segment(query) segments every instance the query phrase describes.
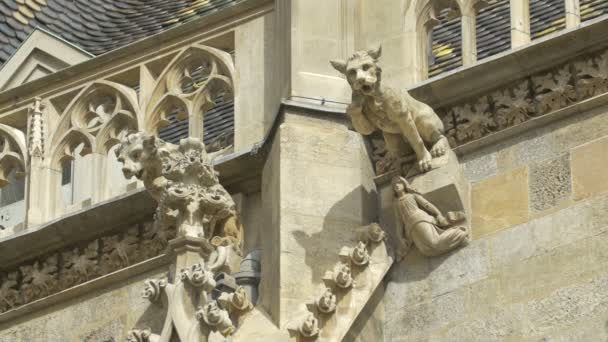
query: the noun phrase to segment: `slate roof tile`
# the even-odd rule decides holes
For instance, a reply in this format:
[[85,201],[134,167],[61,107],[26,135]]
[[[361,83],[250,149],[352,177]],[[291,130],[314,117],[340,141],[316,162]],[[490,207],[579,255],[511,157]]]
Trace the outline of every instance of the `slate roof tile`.
[[[34,27],[41,26],[89,52],[104,53],[201,16],[212,11],[229,6],[242,0],[127,0],[0,0],[0,23],[7,23],[0,30],[6,38],[16,37],[22,42],[25,33],[31,32]],[[6,53],[13,53],[13,49],[0,47]],[[7,58],[0,58],[0,65],[5,62]]]

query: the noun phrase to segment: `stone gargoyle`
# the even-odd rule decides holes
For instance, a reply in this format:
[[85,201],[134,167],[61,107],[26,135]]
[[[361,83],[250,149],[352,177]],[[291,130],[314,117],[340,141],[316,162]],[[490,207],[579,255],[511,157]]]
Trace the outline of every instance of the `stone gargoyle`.
[[443,123],[431,107],[415,99],[404,89],[394,89],[381,83],[381,77],[382,71],[378,63],[381,53],[381,48],[356,52],[346,61],[338,60],[331,61],[332,66],[345,76],[352,89],[352,100],[347,109],[347,114],[350,118],[356,131],[364,135],[369,135],[379,130],[382,132],[388,152],[395,161],[407,154],[401,146],[404,142],[409,144],[415,152],[418,162],[419,171],[425,172],[433,168],[432,163],[433,158],[444,155],[450,147],[448,142],[444,135],[444,128]]
[[233,246],[239,253],[242,249],[243,229],[237,217],[235,202],[223,186],[219,183],[218,176],[213,167],[213,155],[207,153],[204,145],[199,139],[193,138],[182,139],[179,145],[167,143],[152,135],[140,132],[130,134],[123,138],[116,152],[117,160],[123,164],[122,171],[126,178],[135,177],[142,181],[148,191],[158,202],[155,223],[178,228],[178,234],[206,238],[215,246]]

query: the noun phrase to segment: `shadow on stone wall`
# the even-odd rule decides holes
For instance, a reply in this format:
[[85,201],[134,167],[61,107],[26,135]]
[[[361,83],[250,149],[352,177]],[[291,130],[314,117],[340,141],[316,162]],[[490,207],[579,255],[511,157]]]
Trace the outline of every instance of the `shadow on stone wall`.
[[[355,228],[377,221],[376,199],[377,195],[375,190],[369,191],[361,185],[350,192],[342,199],[334,204],[323,218],[322,230],[311,234],[304,230],[294,230],[291,235],[304,251],[305,263],[312,272],[312,279],[309,280],[314,283],[320,283],[325,272],[332,269],[339,260],[340,249],[345,246],[354,247],[356,243]],[[305,224],[314,224],[315,220],[306,220]],[[315,231],[318,227],[305,227]]]

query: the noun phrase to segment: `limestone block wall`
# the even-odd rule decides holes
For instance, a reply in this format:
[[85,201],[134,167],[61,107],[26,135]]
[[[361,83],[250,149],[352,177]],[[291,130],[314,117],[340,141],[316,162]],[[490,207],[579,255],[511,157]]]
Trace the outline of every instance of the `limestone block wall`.
[[162,277],[167,271],[163,268],[138,275],[121,282],[109,282],[107,288],[89,293],[21,317],[15,320],[0,324],[0,341],[7,342],[39,341],[96,342],[102,341],[111,342],[125,341],[127,333],[133,327],[162,326],[164,319],[163,310],[140,296],[144,279]]
[[472,240],[469,246],[444,256],[430,259],[420,256],[417,251],[395,266],[387,279],[385,302],[385,341],[505,341],[605,341],[608,336],[608,144],[608,105],[585,111],[459,157],[470,184],[472,216]]

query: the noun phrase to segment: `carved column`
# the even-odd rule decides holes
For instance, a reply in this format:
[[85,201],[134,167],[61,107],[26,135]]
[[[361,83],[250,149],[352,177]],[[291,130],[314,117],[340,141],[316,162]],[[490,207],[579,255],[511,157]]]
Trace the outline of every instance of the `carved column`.
[[463,65],[469,65],[475,63],[477,60],[477,52],[476,29],[476,12],[474,6],[468,6],[462,9],[461,23],[462,31],[462,57]]
[[29,110],[28,123],[28,173],[26,185],[26,206],[27,210],[26,217],[26,226],[34,226],[44,222],[44,196],[43,192],[45,188],[43,163],[45,155],[46,134],[45,123],[45,106],[40,97],[36,97],[35,102]]
[[570,28],[578,26],[581,22],[580,11],[580,5],[579,0],[565,0],[566,24],[566,28]]
[[530,42],[531,38],[530,33],[530,21],[529,0],[511,0],[510,3],[511,29],[511,47],[514,48],[524,45]]

